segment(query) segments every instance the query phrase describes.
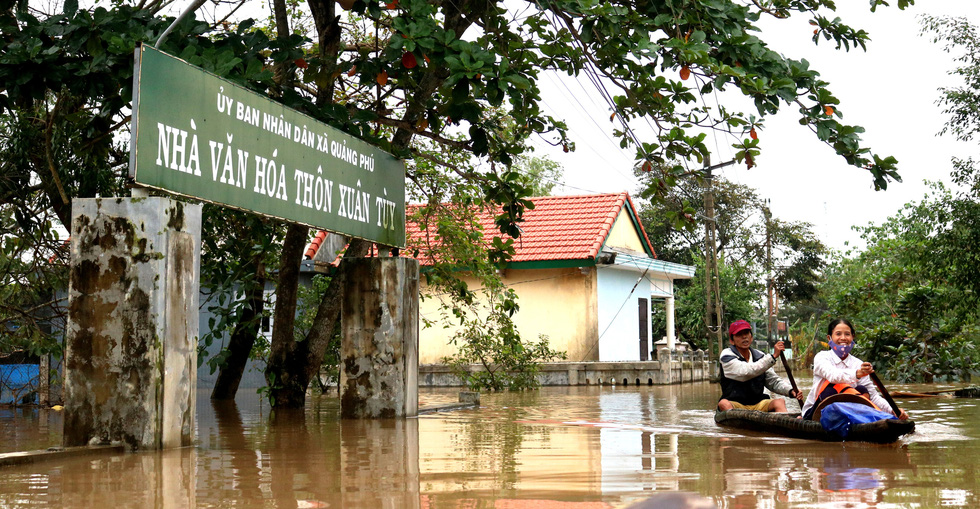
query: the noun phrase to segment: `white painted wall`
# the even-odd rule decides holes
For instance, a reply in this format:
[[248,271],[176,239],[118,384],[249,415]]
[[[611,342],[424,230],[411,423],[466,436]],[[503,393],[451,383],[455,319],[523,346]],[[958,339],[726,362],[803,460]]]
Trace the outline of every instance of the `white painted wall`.
[[638,299],[643,298],[650,300],[651,290],[650,283],[644,279],[637,284],[641,274],[628,270],[615,269],[611,266],[599,266],[597,277],[597,295],[599,342],[599,361],[639,361],[639,334]]
[[[658,278],[656,274],[629,267],[606,265],[599,265],[597,273],[597,304],[599,332],[599,361],[639,361],[639,331],[638,300],[645,297],[648,301],[648,312],[659,306],[665,306],[664,297],[672,297],[673,285],[669,278]],[[651,322],[648,318],[647,323],[648,329],[649,346],[652,351],[654,343],[662,338],[652,336]]]

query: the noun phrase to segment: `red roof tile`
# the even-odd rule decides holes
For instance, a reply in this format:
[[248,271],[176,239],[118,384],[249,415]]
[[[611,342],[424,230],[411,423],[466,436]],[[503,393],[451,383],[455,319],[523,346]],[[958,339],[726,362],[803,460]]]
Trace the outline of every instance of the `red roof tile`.
[[306,260],[312,259],[316,254],[319,248],[323,241],[327,236],[328,232],[322,230],[317,232],[314,238],[309,245],[306,250],[304,255]]
[[[598,254],[622,208],[627,205],[634,214],[636,209],[626,192],[613,194],[541,197],[532,198],[535,208],[524,212],[524,221],[518,224],[522,234],[514,241],[515,253],[510,261],[518,262],[594,259]],[[494,215],[481,210],[476,216],[482,229],[484,242],[489,244],[499,232],[494,222]],[[407,221],[406,227],[407,241],[411,253],[412,246],[424,244],[426,235],[414,221]],[[643,241],[649,246],[649,240],[638,221],[637,226]],[[409,207],[409,216],[418,209],[418,205]],[[424,264],[432,262],[425,260],[419,260]]]
[[[635,220],[636,209],[628,193],[543,197],[531,198],[536,208],[524,211],[523,222],[517,223],[522,233],[514,242],[515,253],[510,262],[523,262],[594,259],[598,254],[622,208],[626,205]],[[407,212],[406,230],[407,248],[404,254],[410,254],[418,247],[439,242],[434,232],[425,232],[411,218],[422,205],[409,205]],[[486,211],[478,211],[476,215],[484,244],[489,245],[499,232],[494,222],[494,215]],[[323,239],[319,234],[306,252],[307,258],[312,258]],[[430,249],[419,249],[420,262],[424,265],[432,264],[432,260],[427,255]],[[638,219],[635,223],[643,242],[650,247],[649,240]]]

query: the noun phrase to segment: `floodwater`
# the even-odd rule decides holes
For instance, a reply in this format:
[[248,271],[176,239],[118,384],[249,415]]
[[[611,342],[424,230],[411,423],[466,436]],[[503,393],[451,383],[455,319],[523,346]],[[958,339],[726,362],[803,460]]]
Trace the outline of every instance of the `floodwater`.
[[[304,412],[273,412],[252,393],[240,395],[236,404],[213,406],[203,392],[198,402],[198,438],[196,447],[160,452],[66,459],[0,469],[0,507],[56,506],[116,509],[128,507],[395,508],[597,509],[626,507],[660,492],[679,490],[698,494],[725,508],[818,508],[979,507],[980,503],[980,399],[935,399],[899,400],[917,422],[917,431],[896,444],[824,443],[727,430],[714,425],[712,408],[718,396],[718,385],[699,383],[674,386],[597,386],[546,388],[526,393],[482,394],[482,408],[433,414],[397,421],[340,421],[337,397],[312,398]],[[48,409],[0,409],[0,452],[44,448],[61,443],[61,414]],[[422,406],[453,401],[458,389],[421,390]],[[896,387],[892,390],[927,390],[927,386]]]

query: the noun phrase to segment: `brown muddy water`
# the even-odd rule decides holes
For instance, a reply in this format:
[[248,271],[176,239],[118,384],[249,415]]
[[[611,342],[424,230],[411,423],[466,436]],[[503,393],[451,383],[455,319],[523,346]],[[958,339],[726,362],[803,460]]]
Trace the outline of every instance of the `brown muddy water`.
[[[337,397],[312,398],[304,412],[274,412],[254,394],[240,394],[236,404],[213,406],[203,392],[198,401],[197,446],[178,450],[59,460],[0,469],[0,507],[122,508],[126,507],[399,508],[591,509],[624,507],[664,491],[687,491],[709,498],[720,508],[829,508],[980,507],[980,399],[899,400],[917,422],[917,432],[894,445],[814,442],[719,429],[714,423],[712,408],[718,396],[718,385],[699,383],[677,386],[602,386],[546,388],[527,393],[482,394],[482,408],[433,414],[397,421],[340,421]],[[0,452],[45,448],[60,444],[62,420],[58,412],[35,409],[0,409]],[[452,402],[459,389],[421,390],[421,405]],[[893,390],[927,390],[927,386],[895,386]]]

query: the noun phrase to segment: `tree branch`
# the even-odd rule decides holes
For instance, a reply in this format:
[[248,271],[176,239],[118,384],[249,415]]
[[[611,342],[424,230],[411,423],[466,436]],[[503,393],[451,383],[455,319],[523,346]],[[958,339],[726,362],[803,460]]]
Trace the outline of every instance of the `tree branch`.
[[132,119],[131,115],[127,115],[121,120],[116,124],[111,127],[105,132],[99,136],[91,140],[84,145],[83,144],[82,150],[88,149],[94,144],[100,141],[108,136],[121,127],[125,126]]
[[404,120],[400,120],[383,117],[379,117],[376,121],[380,124],[411,131],[418,135],[431,139],[441,144],[460,150],[470,150],[469,143],[448,139],[429,131],[421,131],[417,130],[416,126]]
[[224,17],[220,21],[216,21],[215,23],[211,25],[211,29],[213,29],[219,25],[223,25],[237,10],[245,4],[246,0],[240,0],[236,6]]
[[464,170],[453,164],[444,161],[432,155],[413,148],[411,150],[413,157],[425,159],[433,162],[440,166],[448,168],[461,177],[468,180],[476,180],[482,177],[477,173]]
[[69,206],[70,202],[65,191],[57,170],[54,165],[52,147],[52,133],[54,120],[61,106],[64,95],[59,95],[54,107],[51,112],[47,114],[45,133],[45,154],[48,168],[50,171],[55,185],[64,204]]

